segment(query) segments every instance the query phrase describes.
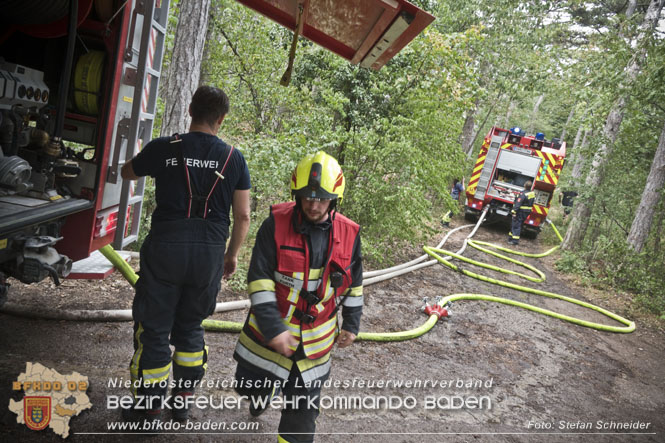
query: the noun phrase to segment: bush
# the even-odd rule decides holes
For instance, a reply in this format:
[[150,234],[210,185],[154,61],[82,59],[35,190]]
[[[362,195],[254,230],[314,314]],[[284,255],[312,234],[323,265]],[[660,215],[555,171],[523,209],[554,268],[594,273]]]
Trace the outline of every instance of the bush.
[[665,295],[663,281],[665,257],[661,254],[656,254],[652,251],[645,251],[636,254],[625,242],[613,240],[601,235],[596,241],[592,250],[588,249],[575,252],[564,251],[556,264],[557,270],[582,276],[588,283],[608,289],[621,289],[634,294],[634,300],[638,305],[650,312],[661,315],[665,313]]

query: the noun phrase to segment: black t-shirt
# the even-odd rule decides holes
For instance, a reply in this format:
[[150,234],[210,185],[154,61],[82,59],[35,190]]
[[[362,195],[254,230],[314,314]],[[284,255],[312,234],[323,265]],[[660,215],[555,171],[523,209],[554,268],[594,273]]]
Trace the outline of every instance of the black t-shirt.
[[[156,208],[152,216],[152,223],[156,225],[160,222],[178,220],[186,218],[189,204],[189,192],[184,168],[178,160],[177,150],[178,144],[182,149],[182,154],[187,165],[190,177],[194,186],[192,194],[208,195],[217,177],[214,171],[221,172],[231,147],[215,136],[200,132],[191,132],[180,136],[182,143],[170,143],[171,137],[156,138],[146,145],[132,161],[133,172],[139,176],[152,176],[155,180],[155,192]],[[230,223],[230,210],[234,190],[250,190],[250,176],[246,162],[242,154],[238,149],[234,150],[223,173],[224,180],[219,179],[209,200],[207,220],[223,224],[227,229]]]

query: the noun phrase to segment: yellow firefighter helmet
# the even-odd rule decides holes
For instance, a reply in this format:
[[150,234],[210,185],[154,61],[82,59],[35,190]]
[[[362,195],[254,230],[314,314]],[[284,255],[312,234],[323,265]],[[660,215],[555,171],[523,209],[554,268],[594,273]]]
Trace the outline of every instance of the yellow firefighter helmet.
[[342,201],[345,187],[345,181],[343,173],[339,164],[336,159],[322,151],[320,151],[315,154],[308,155],[300,161],[292,173],[290,185],[292,196],[311,198],[316,198],[336,200]]

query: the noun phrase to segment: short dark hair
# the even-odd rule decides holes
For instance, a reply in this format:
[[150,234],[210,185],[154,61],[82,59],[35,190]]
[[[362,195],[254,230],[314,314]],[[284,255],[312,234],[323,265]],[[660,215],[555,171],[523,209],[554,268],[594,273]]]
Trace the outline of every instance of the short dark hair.
[[205,85],[199,87],[194,94],[190,106],[190,111],[193,122],[200,123],[204,122],[213,125],[223,116],[227,114],[229,110],[229,101],[228,97],[223,90],[215,87]]
[[533,183],[531,180],[527,180],[524,184],[524,188],[526,189],[530,189],[532,187]]

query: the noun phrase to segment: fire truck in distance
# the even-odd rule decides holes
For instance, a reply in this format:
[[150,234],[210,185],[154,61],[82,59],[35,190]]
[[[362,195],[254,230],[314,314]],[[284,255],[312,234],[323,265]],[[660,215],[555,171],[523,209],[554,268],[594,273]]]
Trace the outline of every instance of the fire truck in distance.
[[544,134],[528,135],[518,127],[507,130],[494,126],[484,140],[466,190],[467,200],[465,211],[465,218],[470,221],[476,221],[484,208],[489,206],[487,219],[510,219],[512,206],[515,198],[524,187],[525,181],[532,180],[535,196],[535,201],[531,212],[525,221],[522,232],[525,236],[535,238],[541,230],[541,226],[547,217],[554,191],[557,185],[564,163],[566,151],[566,143],[554,138],[550,141],[545,140]]
[[69,273],[73,261],[88,257],[90,253],[110,243],[120,249],[137,239],[144,185],[144,180],[133,183],[119,179],[120,166],[137,152],[142,142],[151,139],[168,15],[169,0],[55,0],[51,1],[21,0],[5,5],[0,20],[0,190],[0,305],[6,297],[8,276],[29,284],[50,277],[57,283]]

